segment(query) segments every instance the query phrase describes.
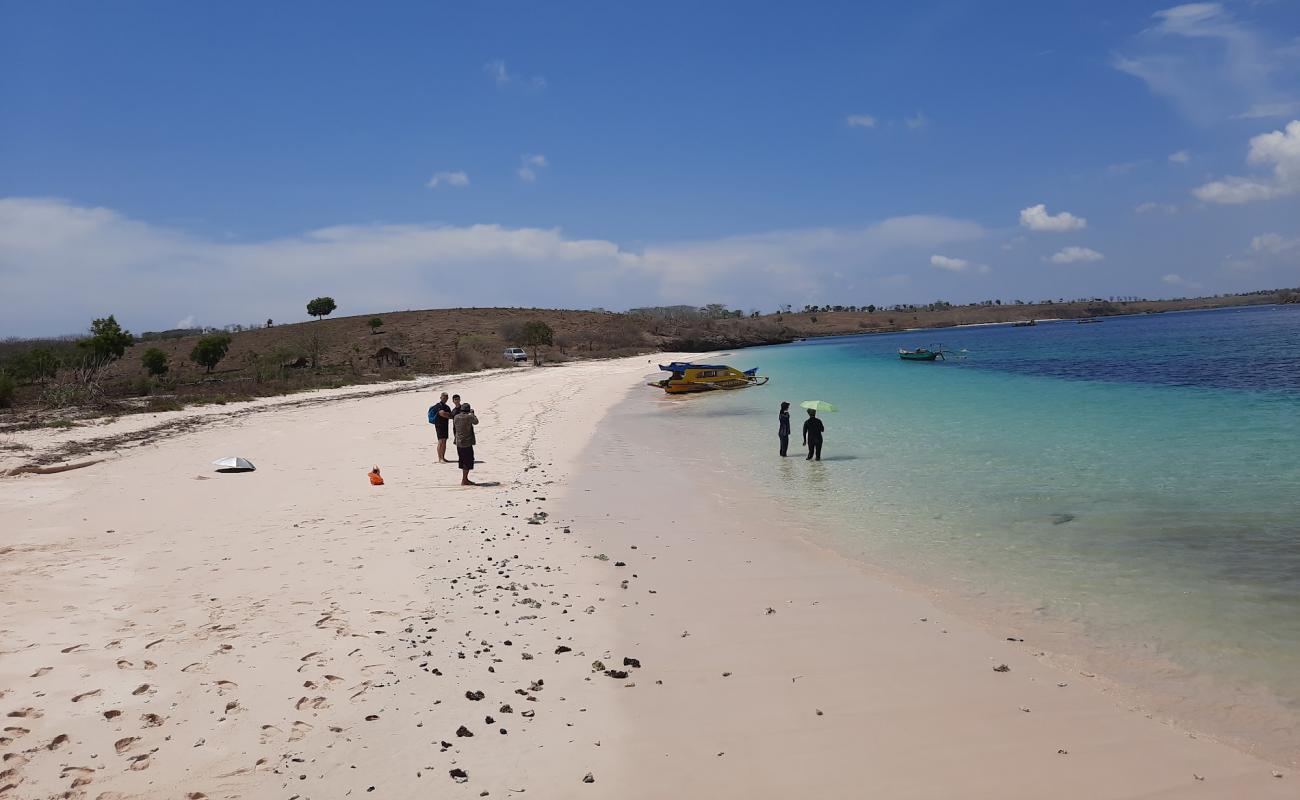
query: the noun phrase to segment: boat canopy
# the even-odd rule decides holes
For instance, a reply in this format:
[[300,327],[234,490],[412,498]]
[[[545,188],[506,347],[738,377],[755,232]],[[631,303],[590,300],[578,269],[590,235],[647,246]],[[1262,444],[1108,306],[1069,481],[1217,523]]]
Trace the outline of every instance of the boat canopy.
[[667,365],[659,365],[660,370],[668,372],[681,372],[690,369],[703,369],[722,370],[731,369],[726,365],[713,365],[699,364],[688,362],[673,362]]

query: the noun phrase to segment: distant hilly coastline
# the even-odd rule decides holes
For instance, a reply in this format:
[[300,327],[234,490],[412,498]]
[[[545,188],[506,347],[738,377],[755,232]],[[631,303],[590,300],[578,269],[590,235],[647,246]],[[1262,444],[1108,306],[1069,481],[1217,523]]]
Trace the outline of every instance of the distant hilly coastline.
[[[193,403],[218,403],[305,390],[399,379],[416,375],[460,373],[510,365],[501,355],[505,347],[521,346],[548,363],[668,351],[701,352],[784,343],[806,338],[1048,319],[1072,319],[1250,305],[1300,302],[1300,290],[1283,289],[1228,296],[1167,300],[1092,299],[1066,302],[899,305],[886,308],[871,306],[808,306],[765,314],[727,309],[724,305],[651,307],[622,312],[508,308],[435,309],[321,318],[306,322],[157,332],[120,333],[108,353],[90,339],[8,340],[0,344],[0,430],[40,425],[73,426],[80,417],[174,409]],[[85,361],[93,351],[101,353],[94,369],[86,370]]]

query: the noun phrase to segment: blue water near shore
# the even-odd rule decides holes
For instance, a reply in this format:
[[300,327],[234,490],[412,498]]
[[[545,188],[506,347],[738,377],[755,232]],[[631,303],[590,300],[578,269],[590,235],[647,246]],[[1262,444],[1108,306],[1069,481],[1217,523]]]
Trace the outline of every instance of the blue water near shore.
[[[768,387],[660,400],[680,444],[714,451],[720,473],[785,504],[844,551],[908,576],[954,587],[958,595],[1027,610],[1022,621],[1044,632],[1079,634],[1106,668],[1184,681],[1182,687],[1163,687],[1166,696],[1201,699],[1208,713],[1239,714],[1248,730],[1257,704],[1300,713],[1300,305],[1108,318],[1102,324],[1040,323],[1035,327],[973,327],[817,340],[733,353],[721,360],[771,376]],[[797,451],[803,411],[794,407],[793,459],[776,458],[776,406],[816,398],[837,403],[839,412],[828,414],[824,461],[807,463]],[[902,362],[896,350],[937,343],[961,355],[936,363]],[[1263,712],[1260,724],[1275,731],[1286,723]]]

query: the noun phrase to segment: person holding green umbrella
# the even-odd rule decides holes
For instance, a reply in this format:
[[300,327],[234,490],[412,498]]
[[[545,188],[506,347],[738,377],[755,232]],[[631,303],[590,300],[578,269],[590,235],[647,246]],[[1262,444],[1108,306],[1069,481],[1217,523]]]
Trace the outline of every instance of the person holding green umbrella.
[[803,437],[804,443],[808,448],[808,455],[806,460],[821,460],[821,456],[825,426],[822,420],[817,417],[817,410],[832,411],[836,410],[834,405],[821,400],[811,400],[800,403],[808,412],[808,417],[803,426]]

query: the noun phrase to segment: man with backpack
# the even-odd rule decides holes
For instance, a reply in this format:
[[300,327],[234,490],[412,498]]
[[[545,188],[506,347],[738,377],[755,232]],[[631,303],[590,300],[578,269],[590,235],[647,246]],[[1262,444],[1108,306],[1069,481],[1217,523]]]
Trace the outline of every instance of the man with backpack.
[[440,396],[439,402],[428,409],[428,422],[434,425],[437,439],[437,454],[439,463],[451,463],[445,458],[451,420],[454,414],[451,407],[447,404],[448,396],[444,391]]

